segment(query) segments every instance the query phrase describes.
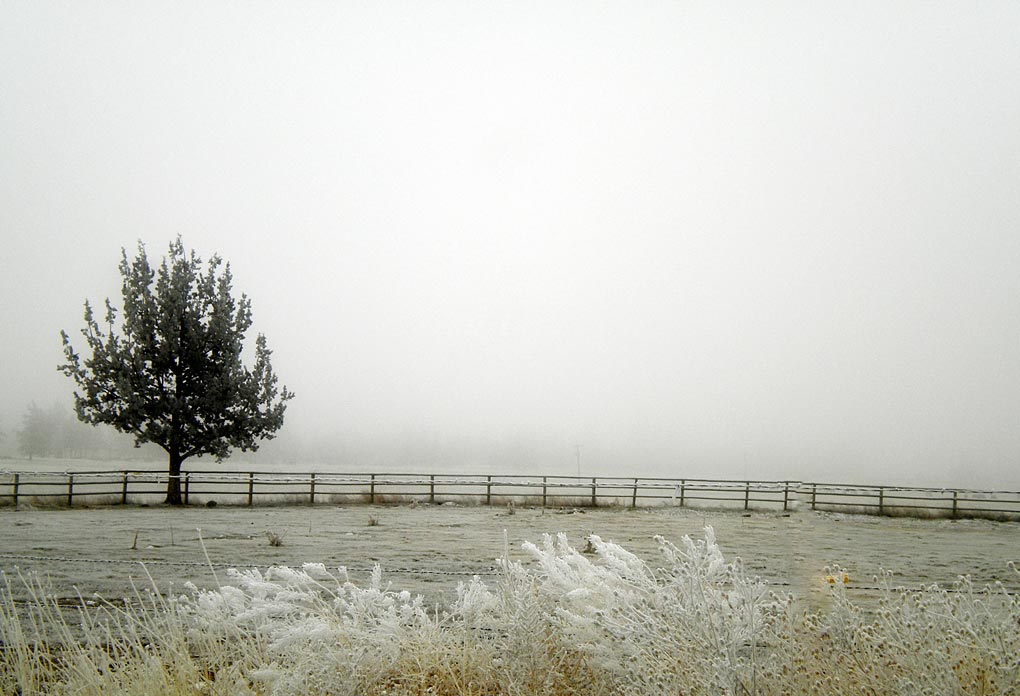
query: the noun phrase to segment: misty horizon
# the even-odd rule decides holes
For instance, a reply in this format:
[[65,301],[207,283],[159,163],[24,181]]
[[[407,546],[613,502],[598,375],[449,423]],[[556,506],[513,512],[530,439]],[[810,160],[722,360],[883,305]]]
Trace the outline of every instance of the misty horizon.
[[21,418],[30,404],[71,406],[72,383],[59,373],[62,329],[78,340],[84,302],[120,304],[119,254],[143,242],[155,263],[177,235],[205,260],[217,253],[232,266],[235,293],[251,297],[256,333],[265,333],[281,383],[294,391],[280,435],[255,456],[258,461],[345,467],[506,467],[509,473],[572,474],[580,451],[584,474],[806,480],[1001,488],[1020,488],[1020,196],[1020,7],[1012,3],[847,7],[834,3],[763,7],[707,7],[691,4],[434,4],[418,7],[332,3],[143,6],[65,5],[43,1],[0,8],[0,233],[3,237],[0,453],[15,455]]

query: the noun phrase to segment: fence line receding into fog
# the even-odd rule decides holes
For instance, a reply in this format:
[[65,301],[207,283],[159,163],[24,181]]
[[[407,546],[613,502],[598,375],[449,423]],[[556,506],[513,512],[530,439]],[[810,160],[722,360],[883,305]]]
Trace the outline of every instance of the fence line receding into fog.
[[[180,476],[185,504],[220,504],[253,506],[257,504],[448,503],[558,507],[663,505],[776,511],[815,510],[902,516],[1020,518],[1020,492],[785,481],[727,480],[676,478],[495,475],[249,472],[188,472]],[[62,472],[0,471],[0,505],[153,504],[164,499],[169,474],[144,470],[117,470],[98,472]]]

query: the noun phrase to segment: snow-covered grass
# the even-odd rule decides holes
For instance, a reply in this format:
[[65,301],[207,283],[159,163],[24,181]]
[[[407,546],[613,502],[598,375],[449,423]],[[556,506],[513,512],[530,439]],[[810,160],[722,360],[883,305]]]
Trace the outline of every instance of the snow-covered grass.
[[[330,570],[319,564],[230,572],[229,583],[208,591],[190,585],[182,595],[166,599],[153,592],[138,592],[130,604],[103,604],[78,609],[74,619],[33,578],[6,578],[0,610],[0,692],[25,694],[340,694],[344,695],[477,694],[616,694],[635,696],[670,694],[1020,694],[1020,601],[1001,586],[975,588],[965,578],[952,588],[928,587],[924,592],[906,593],[887,588],[877,610],[856,606],[839,582],[832,584],[832,608],[818,613],[802,612],[792,598],[747,573],[739,559],[725,559],[709,526],[701,539],[684,536],[677,545],[659,537],[660,562],[652,565],[618,545],[592,534],[589,549],[576,550],[562,534],[523,545],[528,557],[514,562],[504,552],[499,575],[487,583],[476,577],[457,586],[456,599],[446,608],[427,607],[420,597],[390,588],[378,567],[364,586],[353,583],[344,569]],[[33,602],[16,604],[12,584],[30,585]]]

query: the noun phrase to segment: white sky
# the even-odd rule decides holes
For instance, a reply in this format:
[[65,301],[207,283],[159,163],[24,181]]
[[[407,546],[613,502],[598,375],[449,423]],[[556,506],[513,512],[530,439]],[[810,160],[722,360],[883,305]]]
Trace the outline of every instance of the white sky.
[[178,233],[205,258],[215,251],[231,262],[237,288],[252,297],[257,329],[267,334],[280,378],[298,394],[287,413],[287,436],[335,442],[338,465],[355,466],[343,452],[384,450],[452,472],[481,460],[541,473],[573,473],[579,443],[586,472],[1020,486],[1020,3],[1012,2],[315,2],[65,2],[0,0],[0,324],[0,426],[11,435],[29,402],[69,401],[70,383],[58,373],[61,328],[78,333],[83,299],[119,301],[118,255],[142,238],[155,258]]

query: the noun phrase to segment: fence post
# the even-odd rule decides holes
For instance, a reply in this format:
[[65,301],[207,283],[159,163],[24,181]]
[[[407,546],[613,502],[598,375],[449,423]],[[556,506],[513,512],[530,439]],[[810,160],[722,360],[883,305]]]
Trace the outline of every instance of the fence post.
[[884,487],[879,487],[878,511],[879,515],[884,514]]
[[784,489],[783,510],[784,512],[788,511],[789,491],[789,482],[784,482]]
[[749,510],[749,500],[750,486],[750,482],[745,482],[744,510]]
[[13,503],[16,509],[18,504],[19,486],[19,475],[16,471],[13,475],[12,491]]
[[73,481],[74,477],[73,473],[68,473],[68,483],[67,502],[67,506],[70,507],[73,505]]
[[597,507],[596,492],[596,478],[593,476],[591,486],[591,507]]
[[375,500],[375,474],[370,474],[370,504],[374,504]]
[[544,509],[547,505],[547,477],[543,475],[542,482],[542,506]]
[[190,483],[190,477],[191,475],[189,471],[184,477],[184,484],[183,499],[184,505],[189,505]]
[[684,507],[685,493],[685,480],[681,478],[680,491],[680,507]]
[[315,480],[316,476],[314,472],[310,474],[310,504],[314,506],[315,498]]
[[812,511],[816,511],[816,502],[817,484],[813,483],[812,485],[811,506]]
[[128,481],[129,475],[127,471],[123,472],[122,488],[121,503],[127,505],[128,489]]
[[637,495],[638,487],[638,480],[639,479],[635,478],[633,487],[632,496],[632,503],[631,507],[636,508]]
[[253,507],[254,485],[254,472],[249,472],[248,479],[248,494],[247,503],[248,507]]
[[953,492],[952,515],[955,519],[958,515],[958,491],[954,490]]
[[486,505],[491,507],[491,496],[492,478],[491,474],[486,477]]
[[435,501],[435,476],[433,473],[429,478],[430,481],[429,486],[429,503],[434,505]]

